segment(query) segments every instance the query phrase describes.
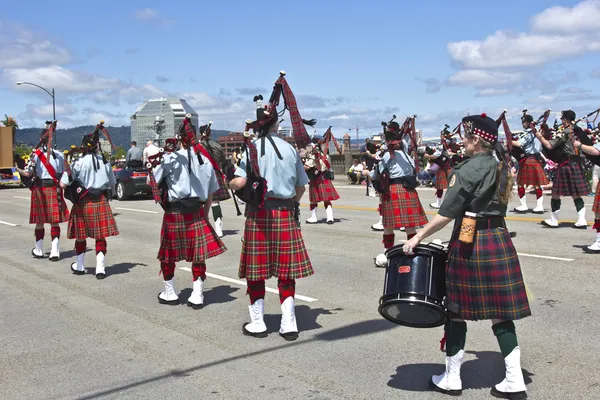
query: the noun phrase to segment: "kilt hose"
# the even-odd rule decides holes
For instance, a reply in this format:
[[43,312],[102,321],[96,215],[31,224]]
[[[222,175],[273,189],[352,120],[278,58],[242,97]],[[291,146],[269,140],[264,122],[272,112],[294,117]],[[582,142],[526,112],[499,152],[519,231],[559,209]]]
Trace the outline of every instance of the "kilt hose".
[[251,281],[265,280],[274,277],[286,280],[303,278],[315,274],[306,249],[300,229],[292,211],[284,210],[261,210],[256,212],[249,212],[246,219],[238,276]]
[[559,165],[557,169],[552,189],[552,196],[568,196],[581,197],[589,194],[590,190],[588,183],[585,180],[581,167],[577,161],[570,161]]
[[218,189],[217,191],[213,193],[213,201],[222,201],[227,200],[231,198],[231,196],[228,190],[228,187],[223,178],[222,174],[215,170],[218,185]]
[[31,191],[30,214],[29,224],[61,223],[69,220],[69,211],[63,196],[63,191],[55,186],[49,187],[36,186]]
[[600,213],[600,183],[598,186],[597,184],[597,188],[596,192],[592,209],[592,212],[596,213]]
[[440,168],[437,172],[435,176],[435,189],[440,190],[446,190],[448,187],[448,176],[451,170],[450,168],[444,167],[445,168]]
[[219,239],[211,225],[206,222],[203,208],[192,213],[181,214],[179,210],[169,210],[164,213],[160,241],[160,246],[157,258],[162,262],[172,263],[184,260],[188,262],[199,263],[223,253],[227,250],[223,242]]
[[85,240],[87,238],[101,239],[112,236],[117,236],[119,233],[113,213],[106,196],[101,196],[97,199],[93,199],[86,195],[78,204],[73,205],[69,221],[67,235],[69,239]]
[[519,162],[519,167],[517,179],[517,186],[525,186],[529,185],[538,186],[543,186],[548,184],[549,182],[544,172],[544,170],[538,159],[533,155],[528,155]]
[[[465,320],[487,320],[491,319],[510,320],[517,320],[531,315],[525,286],[518,258],[507,228],[500,227],[489,229],[477,230],[472,244],[461,243],[458,239],[457,225],[449,247],[448,262],[446,272],[446,287],[448,299],[459,306],[458,317]],[[455,224],[460,224],[461,220],[456,220]]]
[[401,184],[389,184],[389,194],[380,196],[380,207],[383,218],[383,226],[391,228],[405,228],[421,226],[427,224],[428,221],[417,192],[415,189],[407,189]]
[[316,203],[329,201],[333,201],[339,199],[340,197],[335,188],[330,180],[324,179],[321,175],[319,177],[313,180],[309,181],[309,199],[310,203]]

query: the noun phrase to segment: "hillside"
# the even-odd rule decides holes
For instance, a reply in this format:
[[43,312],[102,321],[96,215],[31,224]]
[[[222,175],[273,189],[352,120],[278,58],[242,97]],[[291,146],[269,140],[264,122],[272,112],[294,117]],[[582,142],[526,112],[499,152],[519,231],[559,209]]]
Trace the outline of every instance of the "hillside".
[[[67,129],[58,129],[56,133],[57,144],[59,148],[67,148],[74,144],[79,145],[84,134],[92,133],[95,127],[91,125],[87,126],[83,126]],[[130,139],[130,126],[114,127],[110,126],[106,128],[114,144],[125,149],[129,147]],[[16,129],[16,143],[24,143],[30,146],[34,146],[39,142],[39,138],[42,131],[41,128]],[[224,130],[212,130],[213,137],[216,138],[220,136],[229,134],[230,131]]]

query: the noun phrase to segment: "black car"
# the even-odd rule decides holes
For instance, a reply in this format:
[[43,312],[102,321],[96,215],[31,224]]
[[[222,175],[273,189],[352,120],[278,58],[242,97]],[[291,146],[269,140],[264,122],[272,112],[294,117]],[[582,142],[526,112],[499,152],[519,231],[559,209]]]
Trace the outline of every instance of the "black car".
[[147,184],[148,170],[143,167],[132,167],[120,165],[116,165],[113,169],[116,180],[116,185],[114,195],[120,201],[129,199],[134,195],[140,193],[147,195],[152,195],[152,188]]

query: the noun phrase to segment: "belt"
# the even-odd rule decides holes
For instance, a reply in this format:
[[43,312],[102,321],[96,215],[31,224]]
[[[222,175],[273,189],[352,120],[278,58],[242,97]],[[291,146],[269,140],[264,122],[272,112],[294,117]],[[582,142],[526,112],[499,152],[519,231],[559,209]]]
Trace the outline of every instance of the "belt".
[[53,179],[42,179],[41,182],[43,187],[52,187],[56,186],[56,184]]
[[[183,208],[187,208],[187,207],[182,205],[181,201],[173,201],[167,203],[167,210],[172,211],[176,210],[180,210]],[[198,203],[200,208],[204,206],[205,203],[204,202],[200,202]]]
[[389,184],[402,184],[406,183],[406,178],[404,177],[401,177],[397,178],[393,178],[389,180]]
[[477,220],[476,223],[476,230],[487,230],[497,228],[502,228],[506,227],[504,217],[490,217],[486,218],[482,218]]
[[270,198],[266,198],[262,209],[259,209],[251,204],[247,204],[247,212],[255,212],[263,210],[291,211],[295,211],[295,204],[294,199],[286,199]]

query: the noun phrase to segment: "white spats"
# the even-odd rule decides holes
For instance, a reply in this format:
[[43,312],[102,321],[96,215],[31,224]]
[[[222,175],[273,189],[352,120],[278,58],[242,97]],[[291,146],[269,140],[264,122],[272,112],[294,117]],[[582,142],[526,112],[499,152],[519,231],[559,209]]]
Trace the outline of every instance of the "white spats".
[[333,224],[334,222],[333,213],[333,209],[331,205],[329,205],[326,209],[326,222],[329,224]]
[[281,323],[279,332],[286,340],[291,341],[296,339],[298,332],[295,315],[295,305],[294,298],[290,296],[285,299],[281,306],[282,315],[281,319]]
[[[520,347],[516,346],[513,350],[505,359],[506,376],[504,380],[492,389],[492,393],[495,391],[501,394],[511,394],[511,396],[502,396],[505,398],[518,399],[527,397],[525,393],[526,389],[520,363]],[[515,396],[515,394],[521,394],[521,396]]]
[[200,277],[193,282],[193,289],[192,293],[188,299],[187,304],[190,307],[194,309],[198,309],[203,307],[203,302],[204,298],[203,294],[204,282]]
[[50,254],[49,259],[52,261],[58,261],[60,258],[60,254],[59,239],[60,238],[56,237],[52,240],[52,245]]
[[371,226],[371,229],[375,231],[383,231],[384,229],[382,222],[383,220],[383,218],[380,214],[379,220],[377,223]]
[[217,218],[215,221],[215,231],[217,235],[219,238],[223,237],[223,219],[221,218]]
[[311,210],[311,217],[306,220],[306,223],[313,224],[317,223],[318,222],[317,217],[317,209],[315,208]]
[[534,214],[535,213],[540,214],[544,213],[543,200],[543,196],[537,199],[536,207],[532,210]]
[[542,224],[549,227],[558,227],[558,218],[560,211],[561,210],[556,210],[558,211],[552,211],[551,214],[550,218],[543,221]]
[[435,386],[436,390],[449,394],[458,395],[462,390],[462,382],[460,376],[460,371],[464,354],[464,350],[460,350],[457,354],[451,357],[447,356],[445,361],[446,365],[446,369],[444,373],[440,375],[435,375],[431,377],[431,383]]
[[585,215],[586,209],[585,211],[585,207],[582,207],[578,212],[578,219],[574,225],[577,228],[582,229],[586,229],[587,227],[587,223]]
[[76,256],[76,262],[72,263],[71,268],[72,272],[77,275],[81,275],[85,274],[84,259],[85,253],[82,253]]
[[598,232],[597,235],[596,241],[591,245],[587,247],[588,250],[596,252],[600,252],[600,232]]
[[256,337],[263,338],[267,336],[267,330],[266,326],[264,322],[264,299],[257,299],[253,304],[249,306],[249,310],[251,322],[243,326],[243,331],[244,335]]
[[35,246],[32,250],[32,254],[34,258],[42,258],[44,257],[43,244],[43,239],[37,240]]
[[97,279],[104,279],[106,275],[105,272],[105,255],[103,252],[99,252],[96,256],[96,266],[95,275]]
[[526,200],[526,196],[524,196],[520,198],[520,206],[516,207],[514,210],[518,212],[527,212],[528,210],[527,202]]
[[388,261],[388,260],[385,254],[383,253],[378,255],[377,255],[374,261],[376,267],[384,268],[387,267]]
[[158,300],[161,305],[162,304],[173,305],[177,305],[179,302],[178,296],[175,291],[174,282],[174,278],[168,281],[164,281],[164,291],[158,294]]
[[436,201],[432,203],[430,203],[430,207],[435,209],[439,209],[441,207],[441,203],[442,199],[438,197],[436,197]]

